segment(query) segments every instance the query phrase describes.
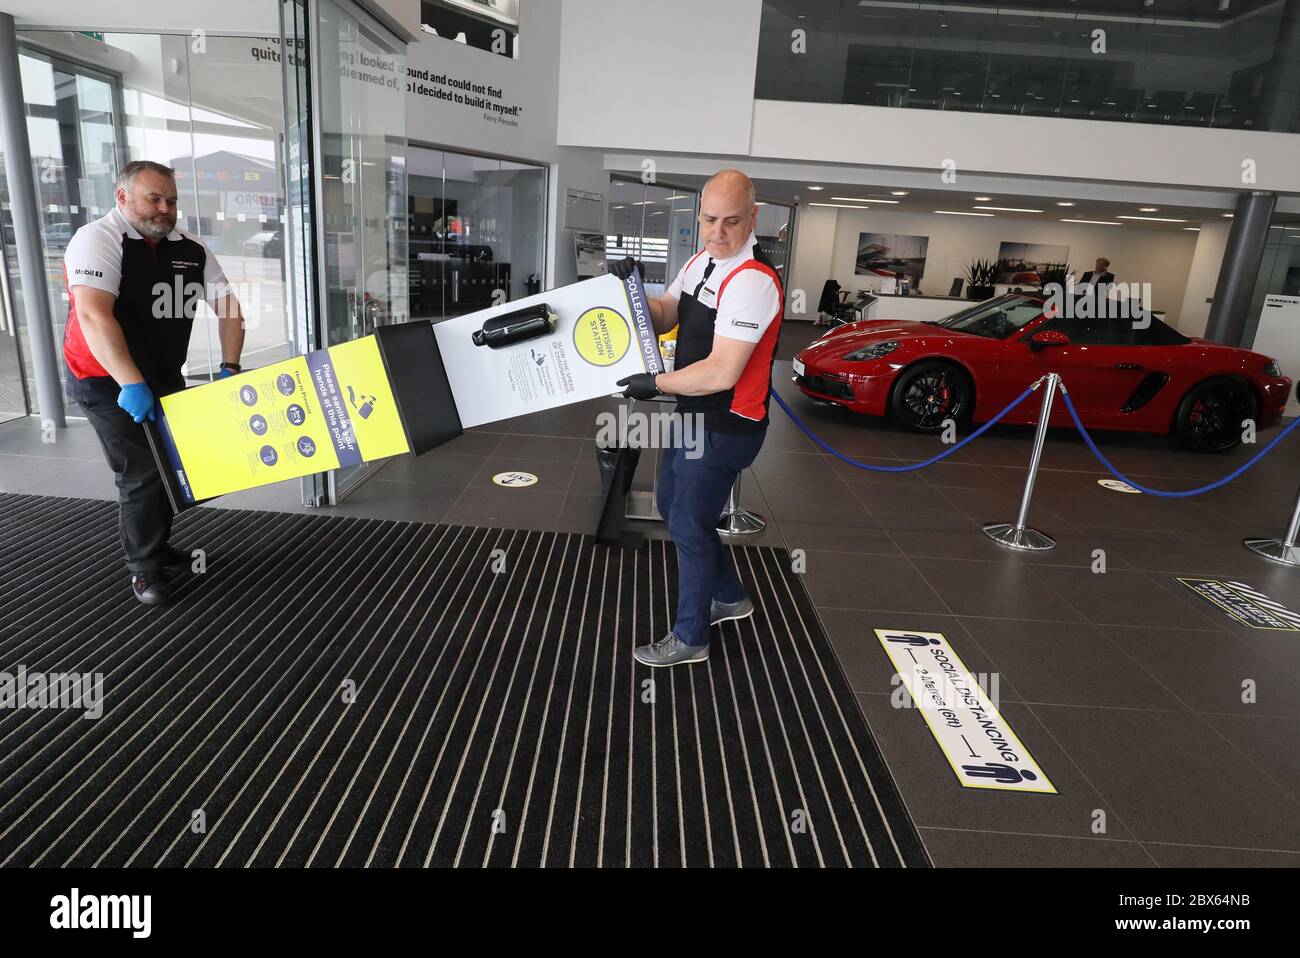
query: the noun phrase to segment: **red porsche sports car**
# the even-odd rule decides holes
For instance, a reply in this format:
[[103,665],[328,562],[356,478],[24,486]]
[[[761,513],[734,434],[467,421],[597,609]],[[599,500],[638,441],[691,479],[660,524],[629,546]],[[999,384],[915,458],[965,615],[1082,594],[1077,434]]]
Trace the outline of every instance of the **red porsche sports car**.
[[[1064,313],[1049,317],[1052,308],[1042,295],[1013,293],[982,302],[938,322],[871,320],[838,327],[797,354],[794,364],[796,385],[808,396],[868,415],[892,415],[917,432],[939,432],[946,419],[984,421],[995,415],[1041,375],[1059,372],[1086,427],[1165,434],[1172,429],[1194,450],[1208,452],[1230,449],[1241,441],[1243,420],[1253,419],[1259,429],[1279,421],[1292,387],[1272,358],[1247,350],[1184,336],[1152,315],[1139,322],[1129,318],[1082,318]],[[1035,423],[1040,404],[1031,398],[1009,413],[1004,423]],[[1050,425],[1072,425],[1062,403],[1054,406]]]

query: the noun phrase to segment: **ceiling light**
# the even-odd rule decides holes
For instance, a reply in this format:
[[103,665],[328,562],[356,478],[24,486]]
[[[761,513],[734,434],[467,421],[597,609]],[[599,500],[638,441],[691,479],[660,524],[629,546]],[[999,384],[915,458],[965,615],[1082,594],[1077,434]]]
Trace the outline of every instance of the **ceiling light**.
[[1119,215],[1116,219],[1127,220],[1149,221],[1160,222],[1168,222],[1175,223],[1188,221],[1185,219],[1152,217],[1123,215]]
[[1044,211],[1039,209],[1019,208],[1009,208],[993,206],[977,206],[976,209],[985,210],[991,210],[1011,212],[1032,213],[1041,213]]
[[863,203],[880,203],[897,205],[900,201],[882,199],[833,196],[829,198],[833,200]]
[[824,189],[824,186],[810,185],[806,188],[813,191],[820,191]]
[[990,202],[992,197],[985,196],[975,196],[974,200],[978,202]]
[[1145,213],[1149,212],[1158,212],[1160,208],[1152,207],[1145,207],[1138,210]]
[[1231,213],[1226,213],[1221,215],[1224,218],[1233,218],[1233,214]]
[[1122,223],[1114,221],[1096,221],[1080,219],[1069,219],[1067,218],[1060,221],[1062,222],[1095,225],[1123,225]]
[[1186,231],[1200,231],[1200,228],[1192,227],[1184,227],[1183,230]]
[[909,195],[908,191],[891,191],[891,195],[896,196],[904,196]]
[[621,204],[611,207],[616,210],[622,209],[626,208],[624,204]]
[[977,212],[951,211],[945,210],[934,210],[933,212],[937,214],[952,215],[978,216],[981,217],[992,217],[996,214],[991,213]]
[[852,209],[856,209],[862,211],[869,211],[873,208],[865,206],[841,203],[815,202],[810,202],[808,206],[825,207],[830,207]]
[[1073,201],[1059,201],[1055,204],[1058,206],[1065,207],[1072,207],[1076,205]]

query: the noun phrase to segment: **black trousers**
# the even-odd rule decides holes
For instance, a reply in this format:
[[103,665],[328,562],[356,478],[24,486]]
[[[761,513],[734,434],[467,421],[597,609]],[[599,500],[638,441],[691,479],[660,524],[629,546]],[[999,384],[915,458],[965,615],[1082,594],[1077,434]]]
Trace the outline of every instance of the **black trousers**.
[[119,388],[111,380],[102,384],[89,379],[74,383],[70,378],[69,391],[80,404],[97,434],[107,462],[114,473],[119,496],[119,522],[121,541],[127,565],[131,572],[156,572],[161,568],[171,532],[173,513],[143,428],[115,402]]

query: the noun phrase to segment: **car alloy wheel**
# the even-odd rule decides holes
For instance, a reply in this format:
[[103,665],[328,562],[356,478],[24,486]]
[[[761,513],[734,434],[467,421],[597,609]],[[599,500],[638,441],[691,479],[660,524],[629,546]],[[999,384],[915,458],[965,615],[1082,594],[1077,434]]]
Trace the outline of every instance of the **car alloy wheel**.
[[1218,452],[1233,448],[1242,441],[1243,421],[1255,419],[1257,410],[1254,397],[1247,386],[1233,379],[1221,377],[1206,381],[1189,392],[1180,405],[1177,420],[1177,428],[1182,439],[1193,450],[1201,452]]
[[960,420],[966,411],[969,397],[969,388],[964,375],[956,368],[945,362],[924,363],[905,371],[899,378],[895,386],[892,405],[895,413],[904,424],[916,431],[931,433],[941,431],[946,420]]

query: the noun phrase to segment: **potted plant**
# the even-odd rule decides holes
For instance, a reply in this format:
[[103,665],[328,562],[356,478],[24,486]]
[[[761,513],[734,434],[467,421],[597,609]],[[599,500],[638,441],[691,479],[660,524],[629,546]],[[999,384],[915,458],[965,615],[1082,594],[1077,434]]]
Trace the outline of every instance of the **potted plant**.
[[1068,263],[1046,263],[1039,271],[1039,279],[1038,290],[1043,293],[1049,285],[1055,284],[1063,291],[1067,288],[1067,284],[1071,283],[1075,270],[1070,267]]
[[976,300],[984,300],[992,297],[994,292],[994,284],[997,272],[995,262],[990,260],[978,259],[968,264],[964,271],[965,278],[967,282],[967,297]]

